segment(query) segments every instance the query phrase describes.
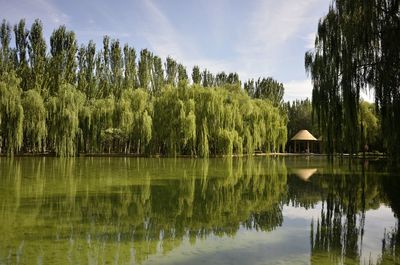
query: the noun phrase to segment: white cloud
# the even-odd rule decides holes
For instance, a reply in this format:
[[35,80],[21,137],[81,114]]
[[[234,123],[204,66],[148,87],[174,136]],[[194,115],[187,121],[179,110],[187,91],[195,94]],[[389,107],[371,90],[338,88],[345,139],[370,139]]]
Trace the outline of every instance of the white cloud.
[[284,83],[285,93],[284,97],[286,101],[289,101],[297,99],[303,99],[307,98],[307,97],[311,99],[312,93],[312,84],[310,79],[306,79],[304,80],[294,80]]
[[106,35],[111,37],[112,38],[117,38],[115,39],[123,38],[127,38],[131,36],[131,34],[125,31],[112,31],[112,32],[104,30],[99,30],[88,29],[84,30],[75,30],[75,31],[79,36],[93,38],[101,38]]
[[244,37],[244,41],[238,43],[236,49],[240,55],[242,61],[245,68],[248,72],[254,72],[255,69],[261,69],[265,72],[274,74],[276,65],[286,53],[285,49],[285,45],[287,45],[297,37],[299,31],[303,30],[304,25],[311,18],[307,15],[315,6],[316,0],[296,1],[298,0],[289,0],[287,1],[259,1],[258,5],[251,16],[251,19],[247,25],[247,30]]
[[179,43],[182,43],[179,35],[167,17],[163,13],[159,7],[152,1],[148,0],[149,1],[145,1],[145,5],[148,17],[152,20],[147,22],[145,31],[142,33],[151,46],[150,48],[159,56],[162,58],[165,58],[170,55],[171,56],[178,60],[182,60],[184,56],[184,50]]
[[[299,99],[312,98],[312,90],[313,88],[312,83],[310,79],[305,79],[303,80],[293,80],[284,83],[285,92],[284,96],[284,100],[289,101],[296,100],[294,99]],[[367,90],[369,91],[361,91],[360,96],[363,100],[370,102],[374,102],[375,101],[374,94],[372,90],[371,91]]]
[[222,71],[231,72],[239,70],[239,64],[225,59],[217,59],[209,58],[200,52],[201,48],[197,44],[192,42],[182,34],[176,30],[174,26],[169,19],[153,1],[147,0],[145,5],[148,19],[150,18],[146,23],[144,32],[141,32],[150,45],[150,49],[164,60],[167,56],[171,56],[179,62],[184,64],[187,68],[188,75],[190,76],[193,66],[197,65],[202,69],[207,69],[212,72],[215,73]]
[[67,24],[70,20],[69,16],[63,12],[55,5],[51,1],[45,0],[21,0],[17,1],[1,1],[1,5],[3,12],[0,16],[8,20],[12,23],[16,23],[20,19],[24,18],[28,21],[32,21],[37,18],[41,19],[46,27],[63,24]]

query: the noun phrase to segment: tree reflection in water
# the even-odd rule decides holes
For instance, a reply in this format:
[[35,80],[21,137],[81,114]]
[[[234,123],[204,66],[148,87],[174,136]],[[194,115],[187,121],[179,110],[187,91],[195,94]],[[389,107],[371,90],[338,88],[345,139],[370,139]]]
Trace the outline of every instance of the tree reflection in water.
[[127,263],[132,259],[139,264],[157,252],[167,253],[181,244],[186,237],[193,245],[198,240],[210,235],[223,236],[234,236],[241,226],[250,229],[271,230],[282,223],[281,201],[286,189],[286,176],[284,162],[276,159],[258,160],[215,159],[205,160],[153,159],[34,159],[10,159],[1,164],[2,170],[1,186],[4,191],[1,199],[1,230],[0,261],[12,262],[22,243],[24,256],[18,257],[22,263],[33,259],[32,255],[39,255],[34,259],[42,259],[45,264],[56,261],[60,257],[68,257],[64,260],[58,260],[57,264],[69,264],[86,263],[88,259],[94,263],[112,262],[118,257],[119,263]]
[[[313,178],[313,183],[306,188],[303,187],[303,194],[307,194],[309,188],[311,199],[303,198],[294,197],[303,206],[313,207],[316,202],[315,198],[319,198],[322,203],[320,218],[312,221],[310,238],[311,246],[311,264],[393,264],[400,261],[396,251],[398,228],[389,233],[381,232],[386,235],[382,241],[382,255],[376,260],[370,257],[362,257],[363,242],[366,211],[372,209],[378,209],[382,203],[389,205],[395,213],[398,206],[398,194],[390,193],[390,189],[399,190],[399,181],[398,177],[386,174],[387,170],[377,169],[370,171],[365,171],[365,165],[352,164],[347,169],[346,165],[331,164],[330,166],[323,169],[321,174]],[[384,185],[387,180],[393,182],[389,185]],[[397,202],[390,199],[392,196]],[[386,247],[388,241],[391,243]]]
[[[185,241],[195,245],[197,241],[212,237],[234,237],[240,229],[259,231],[271,231],[282,225],[284,220],[283,205],[289,205],[310,209],[322,202],[320,217],[312,221],[310,238],[311,248],[311,263],[316,264],[362,263],[361,256],[366,210],[377,209],[382,203],[390,205],[397,217],[399,212],[398,180],[389,175],[380,174],[387,169],[365,170],[356,164],[352,166],[333,164],[329,165],[323,161],[294,161],[287,158],[266,158],[243,159],[196,159],[80,158],[72,159],[38,158],[0,159],[0,238],[0,264],[29,264],[33,263],[52,264],[142,263],[153,255],[170,253]],[[383,238],[382,255],[377,262],[383,264],[398,262],[398,226],[392,231],[382,231]],[[302,166],[308,173],[313,168],[313,175],[307,176],[307,182],[296,176]]]

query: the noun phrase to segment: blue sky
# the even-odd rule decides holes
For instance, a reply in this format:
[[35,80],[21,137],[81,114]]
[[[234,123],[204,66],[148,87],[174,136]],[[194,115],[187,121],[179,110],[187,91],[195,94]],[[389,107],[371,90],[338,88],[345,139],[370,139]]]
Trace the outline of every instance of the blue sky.
[[304,53],[312,47],[318,20],[327,12],[330,0],[251,0],[247,1],[231,0],[205,0],[201,1],[155,0],[116,0],[112,1],[100,0],[71,0],[67,1],[57,0],[0,0],[0,18],[4,18],[14,25],[21,18],[25,18],[29,27],[35,18],[40,18],[44,24],[46,39],[57,26],[64,24],[76,33],[79,43],[86,43],[91,39],[97,43],[97,48],[100,49],[103,35],[107,35],[135,47],[137,51],[146,47],[164,59],[169,55],[186,66],[190,74],[193,65],[198,65],[215,73],[221,71],[238,72],[242,80],[270,76],[285,84],[285,100],[311,97],[311,83],[304,70]]

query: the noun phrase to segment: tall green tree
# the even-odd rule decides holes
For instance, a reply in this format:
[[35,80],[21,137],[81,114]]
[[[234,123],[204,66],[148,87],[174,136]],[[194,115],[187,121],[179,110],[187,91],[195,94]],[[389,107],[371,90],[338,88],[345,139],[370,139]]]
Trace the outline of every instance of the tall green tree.
[[80,133],[79,122],[79,113],[83,106],[85,100],[85,96],[71,84],[62,84],[56,96],[50,97],[47,103],[48,121],[49,128],[48,133],[49,139],[56,154],[60,156],[75,156],[78,149],[78,138]]
[[272,78],[259,78],[255,84],[254,98],[258,98],[267,99],[271,101],[275,106],[279,106],[282,103],[283,99],[284,92],[284,88],[283,84],[278,82]]
[[166,76],[166,84],[173,85],[171,86],[176,86],[177,82],[178,72],[178,65],[176,61],[172,58],[169,55],[166,60],[165,66]]
[[207,156],[214,155],[251,154],[255,151],[276,152],[283,149],[286,141],[286,114],[267,97],[252,98],[243,90],[237,73],[222,73],[215,77],[208,69],[201,73],[199,67],[194,67],[192,75],[193,85],[189,86],[187,69],[169,56],[166,61],[164,70],[162,60],[147,50],[142,50],[137,63],[135,50],[127,45],[122,49],[118,40],[112,40],[104,35],[102,49],[97,51],[93,40],[78,47],[74,32],[62,26],[53,31],[50,38],[50,49],[47,53],[41,21],[36,20],[28,32],[22,19],[14,28],[15,48],[10,48],[11,26],[4,20],[1,26],[0,73],[0,144],[2,151],[13,154],[21,150],[25,152],[53,152],[59,156],[73,156],[82,152],[90,153],[105,152],[151,154]]
[[104,98],[110,96],[112,93],[111,88],[111,84],[110,57],[110,39],[107,35],[103,37],[103,48],[101,53],[97,55],[96,62],[96,78],[98,83],[98,90],[100,95]]
[[51,67],[49,70],[51,71],[50,86],[50,94],[55,95],[58,91],[58,90],[64,82],[70,84],[75,84],[76,78],[76,72],[77,64],[76,59],[77,47],[77,43],[74,32],[67,30],[65,26],[60,26],[57,30],[53,31],[53,32],[50,38],[50,50],[51,56],[50,63]]
[[24,111],[21,102],[21,94],[20,81],[15,72],[11,70],[9,73],[5,72],[0,75],[0,119],[1,147],[6,149],[7,154],[12,155],[20,150],[23,143],[23,131]]
[[153,65],[152,74],[152,90],[153,94],[158,95],[160,94],[162,89],[164,85],[164,72],[161,58],[157,56],[154,56],[153,58],[153,62],[152,67]]
[[227,83],[230,84],[235,84],[240,86],[241,84],[240,79],[238,73],[229,73],[229,75],[227,77]]
[[23,125],[24,137],[24,146],[27,150],[25,151],[36,152],[40,152],[45,150],[46,141],[47,135],[47,129],[46,118],[47,114],[45,106],[43,99],[38,91],[34,89],[31,89],[23,93],[22,101],[22,105],[24,113],[24,121]]
[[[380,125],[380,121],[379,117],[376,112],[375,104],[364,101],[360,101],[360,105],[359,120],[360,124],[361,142],[360,141],[361,146],[361,150],[365,151],[382,150],[382,137]],[[365,150],[367,145],[369,150]]]
[[198,66],[194,66],[192,72],[192,80],[194,84],[198,84],[198,85],[200,84],[202,79],[200,69]]
[[202,86],[205,87],[210,87],[214,86],[215,81],[215,77],[214,76],[209,70],[205,69],[202,74]]
[[96,46],[93,41],[89,41],[88,46],[81,46],[78,52],[77,59],[78,57],[78,70],[79,68],[77,80],[78,86],[77,84],[78,89],[86,95],[88,99],[92,99],[97,97],[98,95],[95,72],[96,66]]
[[136,55],[136,51],[133,47],[129,47],[128,44],[125,44],[124,49],[124,71],[125,69],[124,76],[124,87],[125,89],[132,88],[136,88],[138,87],[137,74]]
[[46,57],[46,49],[47,49],[43,34],[43,27],[41,22],[37,18],[34,22],[31,27],[28,38],[29,38],[29,43],[28,47],[29,53],[30,75],[29,89],[35,89],[43,96],[47,97],[48,91],[46,84],[46,67],[48,61]]
[[250,97],[254,97],[255,95],[255,84],[254,79],[250,79],[244,83],[244,90],[247,92]]
[[217,86],[222,86],[226,84],[227,82],[227,76],[225,72],[221,72],[217,74],[215,80]]
[[15,64],[17,68],[17,75],[21,78],[21,82],[20,86],[25,92],[29,87],[29,77],[28,58],[27,54],[28,50],[28,38],[29,32],[25,26],[25,20],[21,19],[18,24],[14,26],[15,43],[16,53],[16,60]]
[[141,89],[133,90],[132,88],[124,91],[120,102],[121,114],[120,127],[126,136],[125,152],[131,152],[133,151],[138,154],[144,153],[146,152],[146,148],[152,138],[152,131],[153,123],[151,115],[151,104],[149,94],[145,90]]
[[85,65],[86,61],[86,50],[84,46],[82,45],[78,50],[77,55],[77,59],[78,63],[77,64],[79,71],[77,77],[77,88],[82,92],[86,92],[87,87],[86,72],[87,70]]
[[302,100],[296,100],[292,102],[288,102],[286,105],[288,116],[288,125],[287,123],[288,131],[288,136],[291,137],[295,134],[300,130],[304,129],[308,130],[311,134],[319,136],[318,131],[312,120],[312,104],[309,98]]
[[178,82],[183,82],[181,81],[188,82],[188,78],[189,78],[185,67],[181,64],[178,64]]
[[397,66],[400,62],[400,48],[398,36],[400,29],[399,1],[387,1],[375,0],[366,2],[337,0],[332,2],[327,15],[322,18],[318,24],[318,28],[314,49],[306,53],[305,64],[307,72],[311,74],[313,82],[313,106],[330,152],[341,151],[345,148],[351,153],[356,152],[360,145],[360,124],[359,120],[360,104],[360,92],[364,90],[373,89],[375,93],[376,103],[382,122],[382,131],[385,137],[387,150],[394,157],[398,157],[400,150],[400,127],[397,121],[400,117],[399,81],[400,71]]
[[3,18],[0,28],[0,40],[1,44],[0,63],[0,74],[2,74],[12,68],[12,56],[10,47],[11,35],[11,27],[9,23],[4,19]]
[[116,98],[120,98],[121,94],[122,94],[123,76],[123,60],[121,47],[119,41],[120,40],[112,40],[111,43],[111,54],[110,58],[111,74],[111,82],[113,85],[112,89],[113,93]]
[[152,55],[147,49],[143,49],[140,53],[139,70],[138,75],[139,79],[140,87],[146,90],[150,90],[151,74],[151,61]]

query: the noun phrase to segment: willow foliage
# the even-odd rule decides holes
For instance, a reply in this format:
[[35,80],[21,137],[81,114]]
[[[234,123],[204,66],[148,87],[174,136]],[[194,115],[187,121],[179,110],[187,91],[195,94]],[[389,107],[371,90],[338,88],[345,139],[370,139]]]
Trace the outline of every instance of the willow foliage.
[[256,152],[277,152],[285,149],[286,137],[286,115],[281,108],[283,86],[271,78],[258,80],[256,96],[242,89],[238,73],[221,72],[216,75],[194,66],[191,83],[186,67],[168,56],[164,65],[161,58],[145,49],[138,52],[128,45],[121,45],[119,41],[105,36],[101,50],[97,51],[93,41],[78,47],[74,32],[62,26],[53,31],[50,38],[49,52],[47,54],[41,21],[35,20],[29,32],[25,27],[25,23],[22,19],[13,29],[18,47],[10,49],[11,27],[5,20],[0,26],[0,48],[0,133],[1,145],[10,155],[23,148],[22,152],[50,152],[60,156],[73,156],[82,153],[109,153],[179,155],[199,156],[252,154]]
[[22,100],[22,104],[24,112],[24,124],[23,128],[26,141],[25,145],[33,151],[41,151],[44,144],[45,144],[47,133],[47,128],[46,121],[47,111],[43,99],[39,93],[35,90],[29,90],[24,93]]
[[48,102],[49,136],[51,142],[56,153],[62,156],[72,156],[76,154],[77,150],[78,135],[80,132],[78,115],[81,108],[82,108],[85,98],[83,94],[77,90],[74,86],[63,84],[60,88],[56,97],[51,97]]
[[5,73],[1,76],[0,83],[0,122],[1,138],[2,142],[1,146],[5,147],[8,154],[12,154],[20,149],[22,145],[23,135],[23,129],[24,111],[21,102],[21,94],[22,92],[19,86],[20,80],[16,76],[14,72],[10,72],[9,74]]
[[137,153],[143,153],[152,136],[152,117],[148,114],[152,112],[148,93],[142,89],[132,90],[134,89],[128,89],[123,92],[121,100],[119,104],[120,112],[120,123],[119,127],[126,137],[126,141],[125,152],[132,152],[132,148]]
[[311,75],[314,84],[313,93],[313,109],[316,115],[321,131],[327,142],[328,152],[340,152],[347,151],[354,154],[363,145],[360,118],[360,91],[374,90],[376,106],[382,121],[381,126],[386,142],[387,152],[396,157],[400,152],[400,125],[398,121],[400,117],[400,99],[399,95],[400,77],[400,44],[398,36],[400,35],[400,1],[396,0],[392,1],[380,0],[364,1],[358,0],[352,1],[336,0],[332,3],[326,16],[319,21],[314,50],[307,52],[305,56],[305,63],[306,69]]
[[251,99],[245,92],[240,90],[233,92],[223,87],[208,89],[194,85],[190,88],[183,90],[171,87],[165,90],[163,94],[155,99],[154,113],[161,113],[154,117],[154,141],[161,151],[170,154],[194,154],[204,157],[211,155],[251,154],[256,150],[266,152],[276,152],[284,149],[286,142],[286,119],[279,108],[274,107],[269,101]]

